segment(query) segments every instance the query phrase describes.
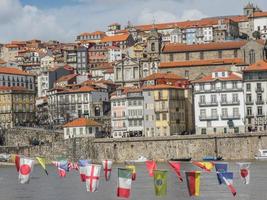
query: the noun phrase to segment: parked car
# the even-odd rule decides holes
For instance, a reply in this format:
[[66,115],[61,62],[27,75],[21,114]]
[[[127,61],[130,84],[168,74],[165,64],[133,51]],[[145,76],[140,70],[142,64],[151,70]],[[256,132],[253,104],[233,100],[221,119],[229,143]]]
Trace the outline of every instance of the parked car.
[[0,154],[0,162],[6,162],[10,160],[11,156],[10,154],[2,153],[4,154]]

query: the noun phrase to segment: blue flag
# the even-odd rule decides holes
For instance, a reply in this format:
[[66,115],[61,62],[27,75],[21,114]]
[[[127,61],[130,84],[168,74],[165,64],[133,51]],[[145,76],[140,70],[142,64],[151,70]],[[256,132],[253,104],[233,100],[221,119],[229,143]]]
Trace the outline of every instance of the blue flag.
[[222,185],[223,181],[221,177],[218,173],[222,173],[227,172],[228,168],[228,163],[215,163],[215,167],[217,174],[217,178],[220,185],[221,183]]

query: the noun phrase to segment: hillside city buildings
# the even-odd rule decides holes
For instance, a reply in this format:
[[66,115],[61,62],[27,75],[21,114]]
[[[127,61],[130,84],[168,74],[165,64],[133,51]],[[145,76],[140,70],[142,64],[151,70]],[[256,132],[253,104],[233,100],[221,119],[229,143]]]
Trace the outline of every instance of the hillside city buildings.
[[69,44],[51,40],[46,42],[38,40],[16,41],[0,45],[0,128],[11,128],[17,126],[39,126],[47,128],[64,128],[64,138],[81,137],[159,137],[189,134],[237,134],[249,132],[266,131],[267,127],[267,42],[267,13],[249,2],[243,9],[243,14],[230,16],[222,16],[168,23],[140,25],[134,25],[129,22],[125,28],[117,23],[110,24],[106,30],[80,33]]

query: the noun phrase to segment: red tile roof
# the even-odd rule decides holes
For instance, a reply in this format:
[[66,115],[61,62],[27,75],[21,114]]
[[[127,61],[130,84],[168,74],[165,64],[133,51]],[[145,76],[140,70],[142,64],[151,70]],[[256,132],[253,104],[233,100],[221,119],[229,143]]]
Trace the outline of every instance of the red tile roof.
[[0,64],[6,64],[6,62],[4,60],[0,59]]
[[243,70],[244,72],[257,71],[267,71],[267,61],[261,60],[254,64],[249,66]]
[[117,42],[126,41],[130,35],[131,34],[125,33],[127,34],[120,34],[112,36],[107,36],[102,39],[101,42]]
[[267,12],[254,12],[253,15],[254,18],[267,17]]
[[216,42],[201,44],[194,44],[190,45],[184,44],[175,43],[171,44],[167,44],[163,47],[163,51],[164,53],[175,52],[185,52],[204,51],[216,50],[233,49],[238,49],[246,44],[249,41],[243,40],[239,40],[241,41],[220,42]]
[[93,120],[84,118],[80,118],[76,119],[64,125],[64,127],[77,127],[92,126],[102,126],[101,124]]
[[161,84],[157,85],[151,85],[142,87],[143,90],[153,90],[168,89],[183,89],[183,88],[171,85],[164,84]]
[[162,79],[173,79],[177,80],[186,79],[182,77],[173,73],[161,73],[157,72],[159,73],[154,73],[142,79],[145,81],[151,80]]
[[77,89],[73,89],[67,91],[70,93],[74,93],[85,92],[90,92],[95,91],[95,89],[89,86],[83,86]]
[[228,72],[230,73],[228,77],[219,77],[213,78],[212,75],[205,76],[200,79],[193,81],[191,82],[194,83],[208,82],[212,82],[217,80],[224,81],[240,81],[242,80],[242,76],[237,74],[233,72]]
[[27,72],[16,68],[8,67],[0,67],[0,74],[9,74],[20,75],[33,76],[33,75]]
[[245,64],[241,59],[237,58],[232,58],[234,59],[222,59],[204,60],[197,60],[187,61],[169,62],[162,62],[159,64],[159,68],[168,68],[185,67],[203,66],[210,65],[215,65],[238,64]]

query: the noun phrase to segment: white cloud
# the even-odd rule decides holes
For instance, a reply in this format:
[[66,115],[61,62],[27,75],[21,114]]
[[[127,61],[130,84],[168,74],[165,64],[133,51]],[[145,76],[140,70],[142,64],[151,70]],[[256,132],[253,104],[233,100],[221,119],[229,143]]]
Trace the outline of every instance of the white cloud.
[[[154,19],[156,23],[171,21],[176,21],[201,18],[208,16],[230,14],[238,14],[242,13],[243,2],[239,1],[235,1],[233,6],[232,0],[202,0],[113,0],[71,0],[77,4],[66,5],[62,5],[62,7],[42,9],[32,5],[22,5],[20,0],[0,0],[0,43],[20,39],[22,40],[35,38],[45,40],[54,39],[64,41],[74,41],[76,35],[81,32],[99,30],[105,30],[107,25],[111,23],[116,22],[126,25],[128,19],[134,24],[152,23]],[[260,7],[267,9],[266,0],[256,0]]]

